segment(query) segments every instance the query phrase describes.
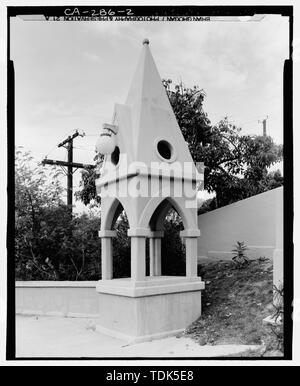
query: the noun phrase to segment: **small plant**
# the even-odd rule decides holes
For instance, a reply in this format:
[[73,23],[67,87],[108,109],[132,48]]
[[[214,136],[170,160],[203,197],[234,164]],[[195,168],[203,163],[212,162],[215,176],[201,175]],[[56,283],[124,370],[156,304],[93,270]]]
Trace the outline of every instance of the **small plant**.
[[273,302],[274,312],[272,316],[274,320],[275,324],[271,326],[271,330],[275,337],[276,341],[276,346],[275,348],[280,351],[283,352],[284,348],[283,325],[284,303],[283,301],[284,297],[284,290],[282,285],[279,285],[277,288],[274,284],[273,289],[274,293]]
[[283,305],[283,300],[284,292],[283,285],[279,285],[278,287],[275,285],[273,285],[273,294],[274,292],[273,298],[273,302],[274,312],[272,316],[275,321],[275,323],[282,323],[283,319],[283,312],[284,314]]
[[249,264],[249,260],[247,256],[245,255],[245,251],[248,250],[248,249],[244,242],[237,241],[237,242],[232,251],[234,255],[232,259],[238,268],[242,268],[248,265]]

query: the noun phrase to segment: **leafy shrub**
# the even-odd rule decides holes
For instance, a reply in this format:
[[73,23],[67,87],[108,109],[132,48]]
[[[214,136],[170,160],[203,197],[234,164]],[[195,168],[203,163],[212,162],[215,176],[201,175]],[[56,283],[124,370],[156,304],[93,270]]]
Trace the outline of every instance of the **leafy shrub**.
[[274,311],[272,317],[274,320],[275,324],[271,326],[271,330],[273,334],[275,337],[277,345],[276,349],[281,351],[282,353],[284,349],[284,342],[283,325],[284,303],[283,301],[284,297],[284,290],[282,285],[278,286],[277,288],[274,284],[273,289],[274,293],[273,298],[273,303]]
[[237,241],[237,243],[232,251],[234,255],[232,259],[238,268],[242,268],[248,265],[249,264],[249,260],[247,256],[245,255],[245,251],[248,250],[248,249],[244,242],[241,242]]
[[273,302],[274,312],[272,317],[274,318],[275,322],[282,322],[283,318],[283,309],[284,305],[283,302],[284,296],[284,292],[283,285],[279,285],[279,287],[278,287],[275,285],[273,285],[274,296],[273,297]]
[[70,216],[69,208],[64,205],[51,208],[45,208],[35,215],[34,233],[29,225],[20,221],[16,229],[15,248],[15,252],[16,280],[97,280],[100,278],[101,266],[101,241],[98,236],[98,230],[100,226],[100,219],[95,217],[84,214],[78,217],[74,216]]

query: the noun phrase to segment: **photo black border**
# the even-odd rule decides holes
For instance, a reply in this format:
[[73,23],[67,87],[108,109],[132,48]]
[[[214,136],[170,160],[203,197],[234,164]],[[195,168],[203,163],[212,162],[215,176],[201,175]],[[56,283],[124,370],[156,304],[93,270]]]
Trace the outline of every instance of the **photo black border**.
[[[7,6],[7,13],[7,151],[7,200],[8,204],[7,209],[7,311],[6,360],[47,360],[51,361],[72,360],[86,360],[99,361],[112,360],[116,361],[143,360],[168,360],[177,361],[188,360],[199,361],[203,360],[210,361],[221,360],[225,361],[244,360],[292,360],[292,348],[293,326],[292,316],[293,310],[293,298],[294,294],[293,287],[294,254],[293,245],[293,71],[292,52],[293,30],[293,6],[226,6],[129,6],[107,6],[97,5],[98,8],[115,11],[121,9],[130,8],[135,16],[249,16],[256,14],[278,14],[289,18],[289,58],[284,62],[283,91],[284,100],[283,113],[283,128],[284,160],[283,164],[284,178],[284,215],[284,310],[284,357],[278,357],[183,357],[79,357],[16,357],[16,347],[15,298],[15,265],[14,260],[15,218],[14,214],[15,206],[14,166],[15,142],[15,83],[14,64],[10,57],[10,18],[23,15],[63,16],[64,9],[77,7],[79,11],[96,8],[94,6]],[[106,366],[106,369],[114,369],[119,366]],[[125,369],[128,373],[128,365]]]

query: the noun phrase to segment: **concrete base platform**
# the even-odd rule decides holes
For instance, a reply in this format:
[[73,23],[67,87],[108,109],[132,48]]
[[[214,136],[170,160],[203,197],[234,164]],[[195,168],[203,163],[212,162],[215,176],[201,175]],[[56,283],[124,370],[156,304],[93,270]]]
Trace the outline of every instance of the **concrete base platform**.
[[125,279],[107,280],[99,281],[96,288],[98,293],[101,310],[103,310],[97,319],[97,330],[106,334],[131,342],[142,342],[177,334],[185,329],[201,315],[201,290],[205,288],[201,278],[153,276],[155,277],[147,277],[145,281],[138,282],[134,282],[130,279]]
[[131,342],[141,342],[177,334],[186,328],[201,315],[201,292],[204,288],[204,284],[199,277],[153,276],[155,277],[146,277],[144,281],[135,282],[129,278],[123,279],[105,280],[97,282],[59,282],[55,281],[35,282],[16,282],[16,311],[20,314],[91,318],[96,326],[97,330],[110,336]]

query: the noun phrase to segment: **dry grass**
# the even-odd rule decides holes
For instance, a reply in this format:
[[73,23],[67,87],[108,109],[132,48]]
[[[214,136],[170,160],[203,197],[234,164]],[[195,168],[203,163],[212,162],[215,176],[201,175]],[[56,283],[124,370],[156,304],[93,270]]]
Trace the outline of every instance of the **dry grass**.
[[257,352],[250,354],[256,356],[267,355],[267,352],[278,350],[278,345],[275,336],[272,332],[270,326],[263,324],[263,319],[273,313],[274,309],[272,304],[273,292],[272,288],[273,282],[273,270],[272,263],[268,260],[254,260],[245,268],[237,269],[235,264],[231,261],[220,261],[206,264],[201,266],[199,274],[206,283],[206,288],[203,292],[202,305],[202,316],[187,329],[185,334],[196,340],[200,345],[209,344],[236,344],[261,345],[262,349]]

